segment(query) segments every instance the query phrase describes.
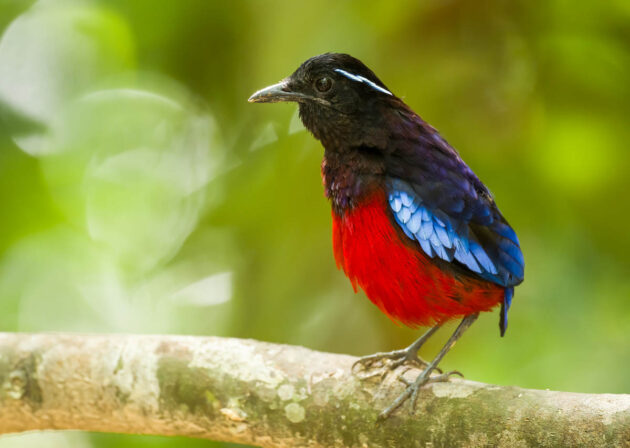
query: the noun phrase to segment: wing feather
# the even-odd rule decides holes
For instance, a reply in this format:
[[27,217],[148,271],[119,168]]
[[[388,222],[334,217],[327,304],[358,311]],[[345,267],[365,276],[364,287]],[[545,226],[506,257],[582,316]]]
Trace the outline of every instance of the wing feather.
[[[458,206],[442,209],[428,202],[418,193],[419,186],[397,179],[388,179],[388,196],[390,207],[396,222],[408,237],[417,241],[426,255],[432,258],[437,257],[447,262],[457,263],[470,273],[503,286],[513,286],[521,282],[523,278],[524,261],[516,235],[493,204],[478,204],[462,209],[458,204],[467,202],[463,199],[454,201]],[[480,203],[483,199],[478,197]]]

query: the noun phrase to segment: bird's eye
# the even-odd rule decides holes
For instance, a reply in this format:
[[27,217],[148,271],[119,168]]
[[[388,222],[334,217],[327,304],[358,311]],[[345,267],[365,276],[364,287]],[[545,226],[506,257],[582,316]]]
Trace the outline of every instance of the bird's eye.
[[332,82],[331,78],[327,77],[323,76],[325,77],[318,78],[315,82],[315,88],[320,92],[325,92],[329,90],[332,86]]

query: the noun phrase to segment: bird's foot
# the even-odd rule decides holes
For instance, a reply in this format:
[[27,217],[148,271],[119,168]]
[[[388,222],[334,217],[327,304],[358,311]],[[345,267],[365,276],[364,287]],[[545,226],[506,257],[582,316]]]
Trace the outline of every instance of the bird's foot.
[[411,400],[412,410],[415,410],[418,394],[421,387],[429,383],[444,382],[448,381],[452,375],[458,375],[463,377],[463,374],[458,371],[452,371],[444,373],[440,371],[439,375],[431,376],[432,368],[427,368],[412,382],[406,380],[402,375],[397,379],[402,382],[407,386],[403,393],[394,400],[391,405],[386,408],[379,414],[378,419],[380,421],[387,419],[392,413],[408,400]]
[[370,378],[377,376],[385,377],[387,373],[394,370],[400,366],[406,364],[413,367],[421,368],[425,368],[430,364],[417,355],[418,349],[413,345],[404,349],[396,350],[389,352],[381,352],[362,357],[352,365],[352,371],[355,372],[359,366],[363,372],[367,372],[376,368],[379,370],[365,376],[364,374],[363,378]]

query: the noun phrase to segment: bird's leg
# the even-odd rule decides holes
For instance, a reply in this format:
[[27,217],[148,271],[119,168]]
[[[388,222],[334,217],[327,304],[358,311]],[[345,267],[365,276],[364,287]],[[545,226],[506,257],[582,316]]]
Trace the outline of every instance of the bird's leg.
[[381,352],[362,357],[353,364],[352,369],[353,371],[357,366],[361,366],[364,370],[368,370],[378,363],[382,363],[386,360],[394,360],[388,366],[389,370],[393,370],[405,363],[410,363],[420,367],[425,367],[430,364],[418,356],[418,352],[422,345],[440,328],[439,324],[430,329],[405,349],[396,350],[389,352]]
[[421,387],[427,383],[448,381],[449,377],[454,374],[462,375],[456,371],[447,372],[433,377],[430,376],[432,371],[436,369],[438,364],[461,336],[472,324],[478,318],[478,313],[466,316],[460,323],[458,327],[438,354],[424,370],[419,375],[414,382],[408,382],[403,378],[398,378],[408,386],[403,393],[395,399],[393,403],[385,409],[379,415],[379,420],[383,420],[387,418],[399,407],[407,400],[411,397],[412,408],[415,408],[418,392]]

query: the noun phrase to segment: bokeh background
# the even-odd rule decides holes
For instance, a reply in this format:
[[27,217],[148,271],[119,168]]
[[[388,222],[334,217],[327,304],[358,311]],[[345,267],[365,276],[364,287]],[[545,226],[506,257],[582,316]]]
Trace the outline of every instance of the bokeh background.
[[[516,291],[507,337],[499,338],[498,313],[484,314],[443,362],[443,368],[464,370],[468,378],[491,383],[584,392],[630,393],[630,238],[628,234],[630,178],[630,3],[626,1],[410,1],[371,3],[356,1],[285,2],[256,0],[157,2],[148,0],[42,1],[0,0],[0,330],[165,333],[231,336],[302,345],[315,349],[357,355],[403,347],[419,333],[393,324],[361,294],[355,295],[332,258],[329,205],[323,196],[319,171],[322,148],[301,126],[294,105],[251,105],[245,101],[252,92],[290,74],[304,59],[326,51],[348,52],[364,61],[398,94],[451,142],[494,193],[502,210],[519,233],[526,260],[526,280]],[[2,437],[0,447],[214,447],[235,445],[167,438],[73,433]],[[452,325],[424,348],[424,357],[431,357],[447,337]]]

